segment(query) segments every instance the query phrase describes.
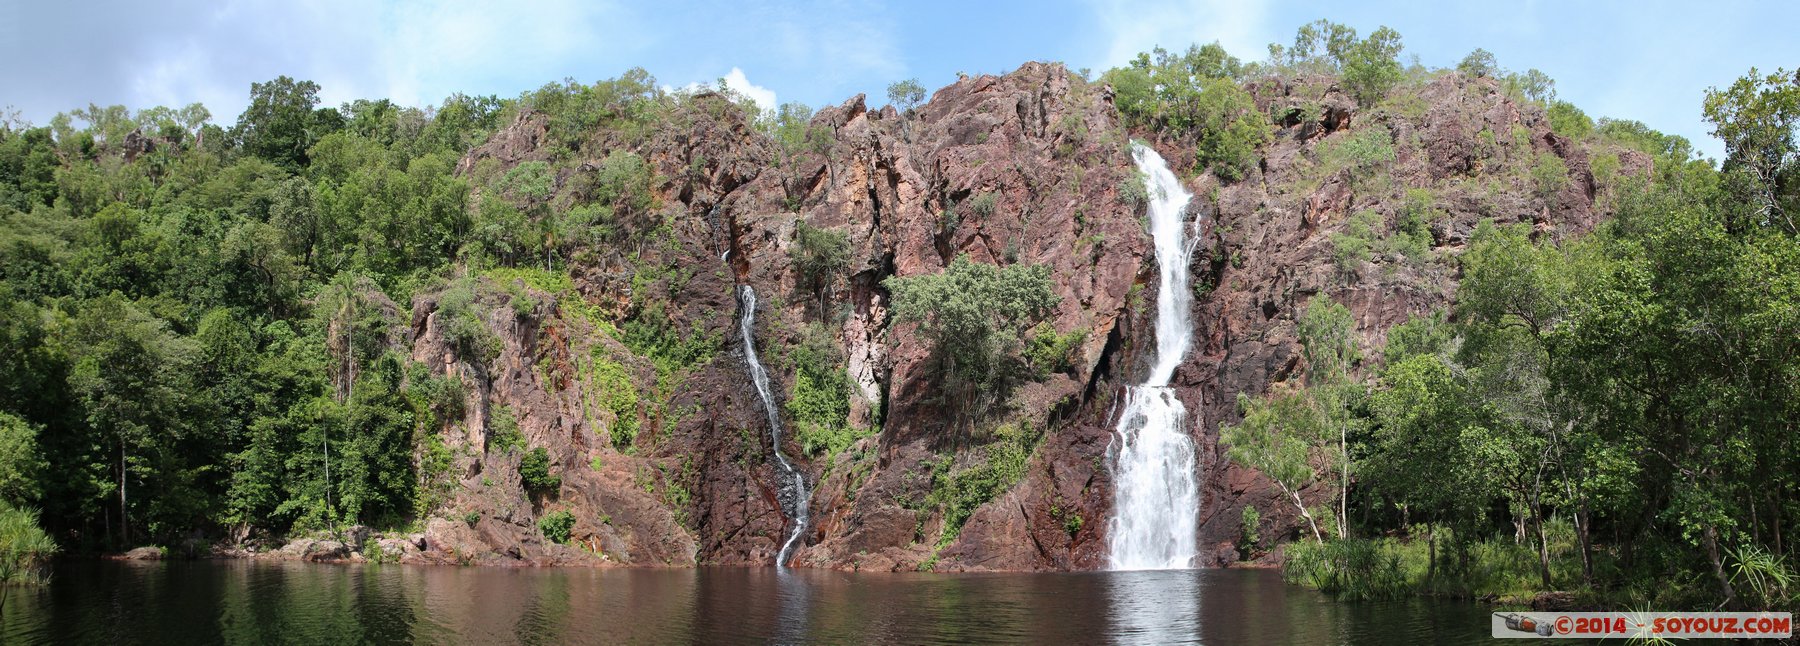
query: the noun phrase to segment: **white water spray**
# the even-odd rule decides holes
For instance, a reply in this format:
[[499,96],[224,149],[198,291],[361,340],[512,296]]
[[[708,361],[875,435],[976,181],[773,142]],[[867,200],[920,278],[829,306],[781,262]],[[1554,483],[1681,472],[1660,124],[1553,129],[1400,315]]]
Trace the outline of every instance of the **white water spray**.
[[1130,387],[1110,447],[1114,480],[1114,514],[1108,529],[1109,567],[1115,570],[1191,568],[1197,549],[1198,488],[1195,471],[1195,449],[1185,427],[1186,409],[1168,383],[1192,345],[1192,333],[1189,261],[1198,236],[1189,234],[1185,213],[1191,197],[1155,150],[1135,141],[1132,145],[1133,160],[1145,175],[1149,223],[1160,273],[1156,334],[1157,351],[1150,375],[1141,385]]
[[778,486],[777,497],[784,513],[793,520],[793,526],[778,552],[776,564],[779,569],[785,567],[794,548],[807,529],[810,496],[803,473],[786,458],[782,451],[782,431],[781,418],[772,393],[768,375],[756,352],[753,335],[757,298],[753,288],[747,284],[739,286],[738,295],[740,310],[740,330],[748,369],[766,414],[779,478],[784,481]]

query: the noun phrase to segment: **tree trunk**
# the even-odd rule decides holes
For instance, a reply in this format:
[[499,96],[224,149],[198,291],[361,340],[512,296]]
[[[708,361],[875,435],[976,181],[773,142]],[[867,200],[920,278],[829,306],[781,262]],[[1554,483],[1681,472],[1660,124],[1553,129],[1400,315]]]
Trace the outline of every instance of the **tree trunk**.
[[1777,493],[1772,496],[1773,507],[1771,516],[1771,520],[1775,551],[1776,555],[1786,555],[1783,545],[1782,524],[1781,520],[1782,502],[1781,496]]
[[1426,531],[1428,546],[1428,569],[1426,578],[1428,582],[1434,582],[1436,565],[1435,533],[1432,524],[1426,523]]
[[130,545],[126,467],[126,455],[122,437],[119,443],[119,496],[121,515],[121,528],[122,546]]
[[1583,569],[1583,584],[1590,586],[1593,582],[1593,571],[1590,517],[1588,500],[1584,492],[1578,496],[1578,509],[1576,510],[1577,530],[1581,553]]
[[1708,526],[1702,534],[1704,547],[1716,578],[1721,587],[1724,599],[1720,607],[1729,607],[1734,605],[1735,595],[1730,579],[1724,569],[1719,547],[1716,527]]
[[1347,446],[1347,430],[1346,425],[1340,424],[1341,474],[1341,480],[1339,500],[1338,521],[1340,538],[1350,538],[1350,533],[1347,512],[1347,498],[1349,482],[1350,462]]
[[1319,544],[1323,544],[1323,538],[1314,518],[1305,507],[1297,491],[1289,490],[1285,485],[1278,482],[1277,484],[1290,496],[1303,518],[1306,519],[1316,540]]
[[1540,571],[1543,588],[1547,591],[1552,589],[1550,566],[1544,522],[1542,511],[1537,505],[1532,504],[1532,519],[1537,537]]

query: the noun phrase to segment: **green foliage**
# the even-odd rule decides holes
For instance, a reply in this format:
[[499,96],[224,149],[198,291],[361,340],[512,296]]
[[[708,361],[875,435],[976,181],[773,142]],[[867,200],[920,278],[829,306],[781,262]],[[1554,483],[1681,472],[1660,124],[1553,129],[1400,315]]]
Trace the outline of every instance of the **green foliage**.
[[544,113],[548,119],[549,142],[567,151],[580,150],[595,133],[607,131],[619,132],[631,140],[644,136],[650,123],[670,109],[670,98],[660,90],[655,78],[641,68],[632,68],[614,79],[599,81],[590,86],[567,79],[561,83],[549,83],[537,90],[525,93],[518,101],[517,108],[534,110]]
[[993,440],[984,447],[984,460],[978,464],[954,471],[950,471],[951,460],[942,460],[932,474],[933,487],[926,500],[927,507],[943,509],[944,525],[935,545],[939,550],[955,541],[968,518],[981,506],[1009,490],[1025,476],[1027,463],[1042,436],[1027,425],[1005,425],[993,430]]
[[1570,182],[1567,166],[1561,158],[1552,153],[1545,152],[1537,155],[1530,166],[1529,175],[1534,193],[1541,199],[1550,200],[1568,186]]
[[503,349],[502,342],[481,317],[476,299],[478,282],[469,278],[455,282],[438,296],[438,315],[441,322],[445,340],[456,352],[459,358],[484,368],[498,358]]
[[[1323,421],[1316,408],[1301,394],[1292,391],[1272,394],[1268,399],[1256,399],[1240,394],[1238,403],[1243,412],[1243,422],[1221,428],[1220,442],[1228,446],[1227,455],[1231,460],[1257,470],[1275,482],[1285,495],[1293,496],[1322,477],[1311,462],[1316,447],[1324,443]],[[1302,509],[1302,513],[1312,522],[1310,512]]]
[[1721,178],[1731,193],[1745,199],[1731,215],[1734,228],[1757,225],[1779,224],[1790,236],[1800,232],[1795,215],[1800,212],[1800,73],[1781,69],[1764,76],[1753,67],[1748,74],[1727,88],[1709,90],[1703,104],[1705,119],[1715,127],[1711,133],[1725,143],[1726,156],[1720,167]]
[[39,446],[38,434],[39,429],[15,415],[0,410],[0,504],[25,505],[36,504],[43,493],[40,479],[48,469]]
[[833,143],[832,130],[824,124],[817,125],[811,124],[812,110],[802,102],[783,103],[776,111],[772,119],[765,128],[779,146],[784,164],[791,165],[798,156],[806,153],[823,154],[829,151]]
[[1586,138],[1594,131],[1594,121],[1577,107],[1570,103],[1563,101],[1553,101],[1546,110],[1553,131],[1558,135],[1572,139],[1579,140]]
[[455,456],[436,433],[426,434],[421,444],[417,470],[419,479],[412,507],[413,518],[427,518],[450,500],[457,485],[454,471],[455,465]]
[[526,161],[509,170],[501,181],[500,186],[513,195],[532,201],[541,201],[547,199],[554,191],[555,178],[548,164],[542,161]]
[[15,585],[38,585],[47,583],[50,560],[58,550],[56,543],[39,525],[39,516],[36,511],[13,506],[5,501],[0,501],[0,594],[4,594],[6,586]]
[[805,455],[830,457],[842,452],[856,441],[869,434],[869,430],[853,427],[848,423],[850,383],[844,368],[840,347],[828,330],[821,324],[813,323],[806,328],[800,343],[793,348],[790,358],[794,365],[794,379],[790,395],[784,406]]
[[1493,77],[1500,72],[1495,56],[1485,49],[1477,48],[1458,63],[1457,71],[1465,76],[1472,77]]
[[1362,210],[1350,217],[1341,231],[1332,233],[1329,237],[1333,250],[1333,259],[1339,270],[1346,273],[1354,273],[1370,259],[1370,252],[1382,238],[1382,232],[1385,226],[1380,214],[1371,210]]
[[562,479],[550,473],[551,460],[547,450],[543,447],[536,447],[522,456],[519,467],[522,484],[527,491],[534,493],[553,493],[561,487]]
[[1397,58],[1403,48],[1400,34],[1384,25],[1365,38],[1359,39],[1354,28],[1324,20],[1319,20],[1299,27],[1291,47],[1272,43],[1269,47],[1271,61],[1288,69],[1305,73],[1338,73],[1345,87],[1363,106],[1375,106],[1403,77],[1403,70]]
[[802,220],[796,222],[795,244],[790,247],[788,253],[804,287],[813,290],[819,296],[823,317],[823,305],[838,274],[849,266],[849,246],[847,234],[839,230],[814,227]]
[[1397,58],[1402,49],[1401,38],[1397,32],[1384,26],[1379,28],[1365,39],[1356,43],[1342,57],[1341,65],[1344,87],[1363,105],[1375,105],[1403,78],[1403,70]]
[[595,402],[599,407],[612,413],[613,421],[608,431],[612,444],[620,451],[633,445],[640,425],[639,408],[639,394],[631,375],[623,365],[603,355],[600,348],[596,348],[590,363],[588,382],[595,391]]
[[286,76],[280,76],[270,81],[252,84],[250,103],[231,132],[232,138],[238,141],[245,152],[279,164],[291,170],[305,167],[309,160],[307,151],[321,138],[342,125],[342,120],[335,110],[328,108],[315,111],[320,87],[311,81],[296,81]]
[[1024,349],[1024,357],[1027,363],[1035,372],[1037,379],[1041,380],[1054,373],[1069,372],[1075,368],[1076,352],[1086,339],[1088,329],[1079,328],[1060,334],[1047,322],[1039,324],[1031,330]]
[[571,537],[571,531],[575,523],[575,516],[567,510],[558,510],[542,516],[538,522],[538,528],[546,539],[559,544],[567,544]]
[[1240,518],[1239,551],[1247,553],[1261,543],[1261,516],[1255,507],[1246,504],[1241,511]]
[[1519,99],[1531,101],[1548,106],[1555,100],[1555,81],[1539,70],[1531,69],[1524,73],[1507,73],[1502,80],[1502,84],[1507,93]]
[[956,258],[943,273],[889,278],[883,283],[893,296],[895,322],[918,324],[917,331],[931,343],[934,363],[944,376],[940,393],[946,402],[955,402],[965,421],[973,421],[994,404],[1004,402],[1020,373],[1022,332],[1046,317],[1060,300],[1052,290],[1049,268],[1041,265],[1000,267],[972,261],[966,255]]
[[1322,164],[1330,173],[1340,169],[1347,170],[1352,180],[1358,182],[1367,181],[1384,172],[1388,164],[1392,163],[1396,157],[1392,133],[1384,126],[1376,125],[1371,127],[1359,128],[1350,133],[1329,139],[1317,146],[1317,154]]
[[1138,126],[1191,135],[1197,144],[1197,162],[1229,181],[1240,179],[1254,166],[1256,149],[1271,139],[1271,126],[1256,108],[1253,99],[1235,80],[1242,70],[1241,62],[1227,54],[1218,43],[1193,47],[1178,56],[1161,48],[1141,54],[1128,66],[1107,71],[1101,78],[1115,88],[1115,104],[1126,118]]
[[890,84],[887,89],[887,96],[891,104],[904,116],[910,114],[919,103],[924,100],[925,89],[917,79],[907,79]]
[[1142,211],[1149,202],[1149,191],[1144,174],[1134,168],[1132,172],[1121,178],[1117,187],[1117,192],[1120,202],[1135,211]]
[[1197,162],[1209,167],[1227,182],[1241,179],[1255,166],[1257,149],[1271,140],[1270,125],[1257,111],[1252,97],[1230,79],[1207,79],[1200,82],[1200,95],[1193,107],[1193,116],[1198,132]]
[[509,406],[497,405],[490,408],[487,449],[494,452],[506,453],[525,447],[525,439],[519,428],[517,418]]

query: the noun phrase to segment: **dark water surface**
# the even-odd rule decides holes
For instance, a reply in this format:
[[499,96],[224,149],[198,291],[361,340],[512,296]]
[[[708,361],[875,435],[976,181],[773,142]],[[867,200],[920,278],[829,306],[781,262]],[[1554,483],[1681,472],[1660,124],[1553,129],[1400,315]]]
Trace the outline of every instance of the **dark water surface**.
[[0,616],[0,644],[308,644],[419,643],[423,644],[944,643],[1464,644],[1489,642],[1488,609],[1476,604],[1425,600],[1383,604],[1344,604],[1282,581],[1273,570],[1228,570],[1047,574],[869,574],[762,569],[626,570],[469,568],[389,565],[324,565],[205,561],[156,563],[64,562],[47,589],[6,589]]

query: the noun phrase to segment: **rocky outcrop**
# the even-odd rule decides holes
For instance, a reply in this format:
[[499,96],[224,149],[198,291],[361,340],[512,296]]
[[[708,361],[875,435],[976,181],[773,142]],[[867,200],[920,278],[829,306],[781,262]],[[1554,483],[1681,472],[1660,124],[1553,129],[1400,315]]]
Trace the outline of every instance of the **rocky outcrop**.
[[[912,113],[869,109],[862,96],[820,111],[811,121],[830,146],[784,150],[723,96],[703,95],[675,103],[664,127],[638,133],[602,129],[572,152],[549,145],[545,117],[527,111],[460,163],[464,175],[490,174],[528,162],[561,160],[549,204],[580,191],[609,155],[628,150],[655,170],[654,228],[574,256],[566,289],[502,274],[479,277],[471,311],[496,342],[492,355],[470,355],[444,307],[443,289],[416,295],[405,343],[414,359],[466,386],[464,415],[439,433],[454,461],[447,498],[417,544],[374,543],[386,555],[442,563],[694,565],[771,563],[787,523],[776,500],[767,430],[736,339],[734,285],[750,284],[765,298],[756,337],[780,393],[793,392],[794,365],[788,354],[815,321],[836,337],[852,392],[848,423],[871,432],[837,455],[806,455],[799,445],[783,447],[815,481],[811,525],[798,565],[849,569],[1084,570],[1102,565],[1112,490],[1106,466],[1114,403],[1151,353],[1155,264],[1135,197],[1129,138],[1106,88],[1055,65],[1032,63],[1006,75],[969,77],[940,90]],[[1362,109],[1325,80],[1264,80],[1249,85],[1261,108],[1276,116],[1277,133],[1247,177],[1230,185],[1196,171],[1191,140],[1135,132],[1187,173],[1205,227],[1195,260],[1197,346],[1174,376],[1200,449],[1203,492],[1200,539],[1213,564],[1230,561],[1241,507],[1261,508],[1275,539],[1300,526],[1263,477],[1225,460],[1217,429],[1237,418],[1236,395],[1257,394],[1303,369],[1293,320],[1309,298],[1324,294],[1351,307],[1365,348],[1379,348],[1389,327],[1447,304],[1457,281],[1453,258],[1481,219],[1532,223],[1542,235],[1579,235],[1604,216],[1584,146],[1551,133],[1540,109],[1512,102],[1490,81],[1445,75],[1375,109]],[[938,395],[926,345],[907,327],[890,325],[885,279],[938,272],[960,254],[984,263],[1046,265],[1061,300],[1048,323],[1059,333],[1084,332],[1073,366],[1021,387],[1001,411],[976,425],[954,425]],[[948,473],[984,462],[992,427],[1028,427],[1037,439],[1022,478],[978,507],[950,541],[932,494]],[[1331,238],[1354,213],[1370,209],[1392,222],[1411,189],[1430,191],[1429,257],[1405,258],[1388,251],[1347,267],[1333,259]],[[819,289],[807,289],[789,257],[800,222],[846,234],[849,265]],[[1378,126],[1390,133],[1396,156],[1376,178],[1330,165],[1319,154],[1339,140]],[[561,485],[552,491],[527,492],[518,469],[528,448],[545,448]],[[1523,170],[1545,154],[1564,162],[1570,181],[1546,195]],[[574,516],[566,545],[547,540],[538,523],[557,511]],[[496,445],[496,428],[516,423],[522,445]],[[634,406],[614,406],[621,382],[630,384]],[[1616,150],[1627,173],[1648,163]],[[647,338],[687,349],[663,354]]]

